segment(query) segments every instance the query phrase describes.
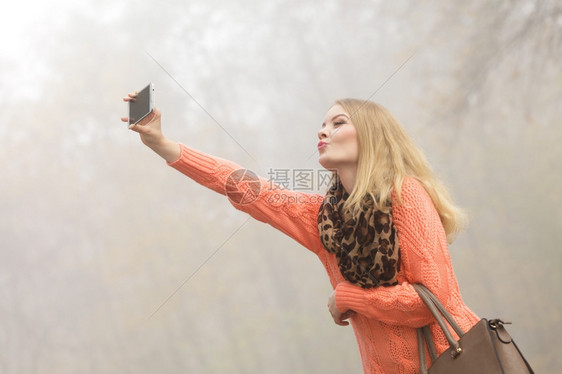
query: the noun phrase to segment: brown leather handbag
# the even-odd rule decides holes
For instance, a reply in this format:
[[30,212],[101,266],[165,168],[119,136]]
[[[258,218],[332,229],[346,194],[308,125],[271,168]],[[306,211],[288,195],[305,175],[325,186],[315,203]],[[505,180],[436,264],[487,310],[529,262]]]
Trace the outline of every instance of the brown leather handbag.
[[[435,296],[424,286],[420,284],[412,285],[434,316],[449,343],[450,347],[438,357],[431,335],[429,325],[418,329],[417,334],[420,365],[420,374],[474,374],[478,373],[494,374],[499,373],[504,374],[535,373],[532,369],[503,325],[510,324],[499,319],[488,320],[482,319],[468,331],[464,333],[449,313]],[[431,368],[427,368],[424,340],[427,346],[432,362]],[[459,337],[457,342],[446,324],[445,319]]]

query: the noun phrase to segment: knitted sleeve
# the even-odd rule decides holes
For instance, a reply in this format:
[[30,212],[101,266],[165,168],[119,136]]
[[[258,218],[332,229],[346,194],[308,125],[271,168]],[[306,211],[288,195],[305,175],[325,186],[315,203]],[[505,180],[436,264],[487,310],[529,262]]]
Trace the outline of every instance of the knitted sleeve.
[[228,197],[229,201],[236,209],[246,212],[259,221],[267,223],[294,239],[302,245],[316,253],[320,249],[318,245],[319,241],[316,221],[317,213],[323,199],[323,195],[298,192],[285,189],[230,161],[209,155],[181,145],[181,157],[169,165],[200,184]]
[[339,283],[336,288],[336,307],[343,312],[350,309],[369,318],[373,318],[388,324],[418,327],[425,325],[432,321],[432,316],[411,285],[415,283],[424,283],[446,306],[453,287],[457,287],[453,274],[447,246],[446,236],[438,214],[429,196],[421,184],[412,178],[407,178],[402,187],[402,204],[393,206],[394,222],[398,232],[400,248],[402,281],[399,285],[388,287],[380,287],[369,289],[363,289],[348,282]]

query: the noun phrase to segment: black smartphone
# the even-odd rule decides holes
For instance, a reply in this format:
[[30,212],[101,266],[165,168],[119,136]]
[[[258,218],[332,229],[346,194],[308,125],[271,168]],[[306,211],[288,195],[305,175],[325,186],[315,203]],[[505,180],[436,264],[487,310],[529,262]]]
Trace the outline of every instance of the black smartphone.
[[138,93],[134,101],[129,101],[129,125],[138,123],[140,121],[148,115],[153,111],[154,99],[154,87],[152,83],[150,83]]

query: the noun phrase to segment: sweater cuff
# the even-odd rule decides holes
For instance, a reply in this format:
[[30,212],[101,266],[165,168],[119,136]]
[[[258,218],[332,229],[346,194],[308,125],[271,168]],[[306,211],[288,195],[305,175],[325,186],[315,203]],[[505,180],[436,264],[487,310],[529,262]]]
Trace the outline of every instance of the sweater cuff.
[[180,144],[181,153],[179,159],[173,162],[167,162],[168,165],[189,176],[196,180],[207,177],[208,174],[211,173],[217,169],[218,164],[215,158],[202,152],[189,148],[182,144]]
[[336,306],[339,311],[343,313],[349,310],[352,310],[360,313],[365,307],[365,302],[364,298],[365,294],[365,290],[358,286],[353,285],[349,282],[345,281],[340,283],[336,286]]

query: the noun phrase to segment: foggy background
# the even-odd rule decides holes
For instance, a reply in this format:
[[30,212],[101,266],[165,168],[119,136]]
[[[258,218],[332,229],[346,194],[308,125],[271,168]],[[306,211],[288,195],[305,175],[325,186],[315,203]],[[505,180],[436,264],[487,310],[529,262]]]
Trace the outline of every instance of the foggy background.
[[325,113],[335,99],[344,97],[371,98],[389,108],[427,155],[436,172],[449,185],[453,197],[470,213],[471,225],[449,249],[465,302],[481,317],[502,317],[515,323],[508,328],[537,373],[558,373],[562,365],[559,343],[561,333],[562,149],[562,4],[558,1],[295,1],[59,1],[11,1],[0,14],[0,103],[0,373],[361,373],[361,364],[352,329],[335,326],[325,304],[332,288],[318,259],[290,238],[232,208],[226,198],[204,188],[170,168],[119,121],[128,112],[122,97],[152,81],[156,88],[156,105],[163,113],[164,132],[170,138],[197,149],[233,161],[265,177],[271,169],[321,168],[317,162],[316,135]]

